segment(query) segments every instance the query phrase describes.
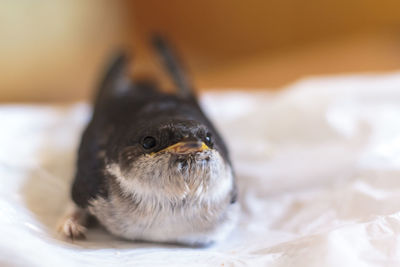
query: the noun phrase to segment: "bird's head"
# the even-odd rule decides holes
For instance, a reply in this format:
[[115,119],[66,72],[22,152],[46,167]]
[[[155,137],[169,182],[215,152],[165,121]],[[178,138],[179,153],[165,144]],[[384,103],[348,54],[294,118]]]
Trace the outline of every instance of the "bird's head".
[[117,138],[117,145],[113,144],[116,160],[108,166],[108,171],[115,176],[124,192],[152,198],[163,198],[172,202],[176,202],[205,197],[217,198],[224,195],[231,189],[233,181],[232,172],[225,147],[220,138],[211,125],[193,120],[174,118],[176,119],[143,121],[142,127],[137,127],[132,131],[128,131]]

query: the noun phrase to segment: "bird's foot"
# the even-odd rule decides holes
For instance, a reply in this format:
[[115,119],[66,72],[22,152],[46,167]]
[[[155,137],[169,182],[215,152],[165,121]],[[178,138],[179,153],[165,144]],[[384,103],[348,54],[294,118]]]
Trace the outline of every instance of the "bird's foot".
[[72,204],[68,207],[64,216],[60,222],[58,226],[58,231],[63,237],[71,240],[78,239],[85,239],[85,233],[87,230],[86,226],[87,226],[89,214],[88,214],[87,210],[78,207],[74,204]]

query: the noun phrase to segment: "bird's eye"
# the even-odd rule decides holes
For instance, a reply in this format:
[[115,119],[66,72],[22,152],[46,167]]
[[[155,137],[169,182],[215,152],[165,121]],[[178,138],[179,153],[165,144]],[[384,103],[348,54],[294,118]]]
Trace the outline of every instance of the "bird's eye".
[[144,138],[142,142],[142,145],[144,149],[150,149],[156,146],[156,139],[154,137],[148,136]]
[[207,133],[205,139],[205,140],[208,145],[211,144],[211,134],[209,133]]

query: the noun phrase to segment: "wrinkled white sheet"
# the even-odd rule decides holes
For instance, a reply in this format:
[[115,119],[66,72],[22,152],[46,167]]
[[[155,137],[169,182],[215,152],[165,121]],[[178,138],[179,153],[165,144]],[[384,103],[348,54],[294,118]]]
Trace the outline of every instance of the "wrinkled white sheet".
[[86,104],[66,106],[0,106],[0,266],[81,266],[91,264],[95,266],[346,266],[400,266],[400,73],[382,75],[333,77],[303,80],[276,94],[235,92],[205,94],[202,98],[203,105],[226,139],[230,146],[239,184],[242,212],[239,226],[226,241],[211,247],[200,249],[123,241],[112,237],[99,227],[89,231],[87,240],[69,243],[59,239],[54,229],[67,201],[74,164],[76,147],[82,128],[87,121],[90,110]]

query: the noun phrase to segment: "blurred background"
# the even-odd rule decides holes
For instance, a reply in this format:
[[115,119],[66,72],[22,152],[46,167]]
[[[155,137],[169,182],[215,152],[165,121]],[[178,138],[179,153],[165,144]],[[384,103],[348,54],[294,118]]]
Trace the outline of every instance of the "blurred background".
[[330,74],[383,72],[400,70],[400,0],[308,0],[217,0],[188,1],[180,0],[157,1],[99,0],[2,0],[0,6],[0,102],[65,102],[89,99],[106,62],[113,50],[124,48],[134,55],[135,63],[132,68],[132,76],[154,75],[167,85],[167,80],[147,43],[149,36],[155,32],[165,35],[174,45],[190,71],[199,90],[221,89],[250,90],[274,90],[305,76]]

